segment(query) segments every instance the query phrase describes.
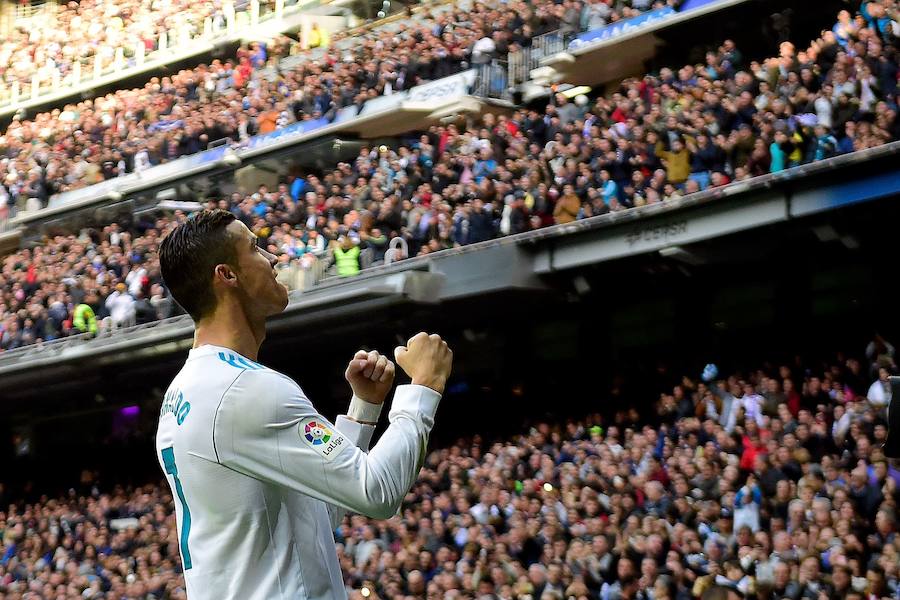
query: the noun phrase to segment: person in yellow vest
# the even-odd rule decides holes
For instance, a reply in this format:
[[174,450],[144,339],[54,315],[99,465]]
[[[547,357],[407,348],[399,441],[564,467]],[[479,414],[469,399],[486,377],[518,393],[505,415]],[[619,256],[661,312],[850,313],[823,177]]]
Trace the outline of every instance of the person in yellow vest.
[[329,46],[330,39],[327,30],[319,27],[318,23],[313,23],[308,35],[308,46],[310,49],[319,47],[326,48]]
[[81,333],[87,333],[96,334],[98,329],[96,316],[91,306],[92,303],[96,303],[97,299],[95,295],[90,295],[85,298],[85,302],[77,306],[74,311],[72,324],[74,329]]
[[337,273],[339,277],[347,277],[357,275],[360,271],[359,256],[360,258],[360,249],[349,236],[341,236],[338,240],[333,250],[336,263]]

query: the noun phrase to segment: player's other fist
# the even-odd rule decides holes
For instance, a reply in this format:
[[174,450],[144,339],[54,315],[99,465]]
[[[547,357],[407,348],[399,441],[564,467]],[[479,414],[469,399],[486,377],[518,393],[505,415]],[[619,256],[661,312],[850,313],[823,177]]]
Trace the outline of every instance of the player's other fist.
[[349,383],[354,394],[361,399],[374,404],[381,404],[393,385],[394,373],[394,364],[385,356],[381,355],[376,351],[359,350],[349,364],[345,373],[345,377]]
[[452,361],[452,352],[446,343],[436,334],[428,334],[424,332],[420,332],[408,340],[406,346],[398,346],[394,352],[396,362],[410,377],[413,384],[426,386],[443,395],[444,387],[451,371]]

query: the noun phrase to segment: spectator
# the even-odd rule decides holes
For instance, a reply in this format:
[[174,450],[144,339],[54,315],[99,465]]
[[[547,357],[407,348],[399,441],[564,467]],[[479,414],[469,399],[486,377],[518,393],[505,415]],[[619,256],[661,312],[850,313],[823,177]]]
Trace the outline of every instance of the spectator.
[[336,263],[337,274],[341,277],[349,277],[359,274],[360,268],[359,260],[360,252],[359,246],[348,236],[340,236],[333,249]]
[[562,196],[557,202],[553,212],[554,219],[557,224],[569,223],[576,220],[579,216],[581,206],[581,202],[578,196],[574,194],[574,189],[572,185],[565,185]]
[[870,386],[866,396],[870,403],[877,407],[882,408],[890,404],[892,396],[892,390],[890,382],[890,374],[887,368],[881,367],[878,370],[878,379]]
[[127,286],[123,283],[118,283],[114,292],[105,300],[105,306],[109,311],[113,327],[117,328],[121,328],[133,326],[136,320],[135,298],[127,291]]
[[98,300],[95,294],[91,294],[86,297],[84,303],[80,304],[75,308],[73,316],[73,326],[79,333],[88,333],[96,335],[98,329],[96,316],[92,306],[96,304]]

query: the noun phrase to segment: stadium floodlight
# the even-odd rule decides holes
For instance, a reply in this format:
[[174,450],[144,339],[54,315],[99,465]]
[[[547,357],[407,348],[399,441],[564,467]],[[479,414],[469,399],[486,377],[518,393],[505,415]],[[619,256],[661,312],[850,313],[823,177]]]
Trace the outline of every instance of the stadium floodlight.
[[582,275],[577,275],[573,280],[573,285],[577,293],[582,296],[587,295],[591,291],[591,287],[589,283],[586,278]]
[[681,246],[671,246],[660,249],[659,253],[661,257],[673,259],[693,266],[704,264],[706,260],[695,253],[688,250]]
[[831,242],[840,239],[840,236],[833,226],[826,224],[812,227],[812,231],[820,242]]

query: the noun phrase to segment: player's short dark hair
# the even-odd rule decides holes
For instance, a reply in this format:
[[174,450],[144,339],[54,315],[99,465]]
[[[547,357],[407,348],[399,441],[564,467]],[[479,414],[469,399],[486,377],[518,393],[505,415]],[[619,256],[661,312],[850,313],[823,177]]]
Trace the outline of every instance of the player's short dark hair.
[[235,265],[237,261],[235,241],[226,228],[236,217],[228,211],[216,209],[196,212],[166,235],[160,242],[159,255],[161,274],[174,299],[196,322],[214,310],[216,302],[212,286],[213,272],[216,265],[225,263]]

